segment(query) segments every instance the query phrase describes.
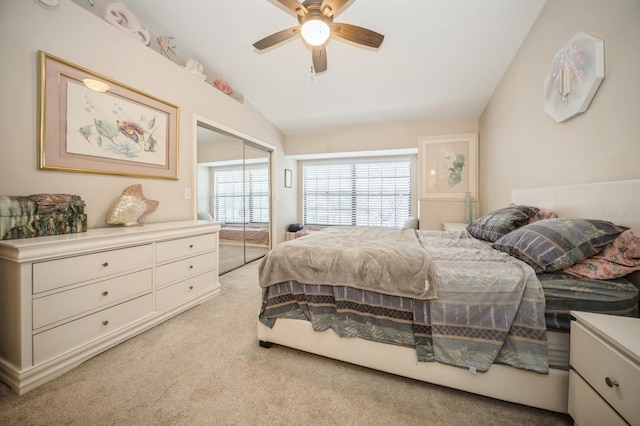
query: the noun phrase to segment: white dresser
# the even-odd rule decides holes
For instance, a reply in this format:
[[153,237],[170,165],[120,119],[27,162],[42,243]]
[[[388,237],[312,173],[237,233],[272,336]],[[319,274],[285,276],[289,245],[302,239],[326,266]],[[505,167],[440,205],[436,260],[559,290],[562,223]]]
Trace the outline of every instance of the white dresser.
[[141,227],[124,227],[95,229],[82,233],[14,240],[0,241],[0,379],[20,395],[65,372],[101,352],[177,314],[219,294],[218,269],[218,233],[221,226],[216,222],[185,221],[145,225]]
[[640,319],[582,312],[571,312],[576,321],[571,321],[570,348],[569,401],[567,409],[577,425],[581,426],[596,425],[640,425]]

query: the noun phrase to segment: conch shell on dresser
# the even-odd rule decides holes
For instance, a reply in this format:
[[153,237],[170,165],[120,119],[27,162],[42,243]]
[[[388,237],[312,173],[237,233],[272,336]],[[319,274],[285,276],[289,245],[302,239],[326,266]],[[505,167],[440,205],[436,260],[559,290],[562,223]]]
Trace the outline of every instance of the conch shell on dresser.
[[143,226],[139,221],[140,217],[153,213],[159,205],[158,201],[146,199],[142,192],[142,186],[139,184],[135,184],[126,188],[120,197],[110,209],[106,216],[105,220],[107,224],[114,225],[120,224],[126,226]]

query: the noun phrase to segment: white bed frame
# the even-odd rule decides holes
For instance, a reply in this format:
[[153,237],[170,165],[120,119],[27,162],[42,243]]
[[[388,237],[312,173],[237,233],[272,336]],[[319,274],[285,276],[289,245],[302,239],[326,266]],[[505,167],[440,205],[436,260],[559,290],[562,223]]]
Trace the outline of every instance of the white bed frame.
[[[487,373],[474,373],[468,370],[437,363],[417,362],[415,349],[385,344],[354,338],[341,338],[331,330],[316,333],[309,322],[290,319],[278,319],[272,329],[258,322],[257,336],[262,345],[277,344],[370,368],[406,377],[511,402],[563,413],[567,413],[568,383],[568,371],[551,368],[548,376],[529,372],[502,365],[493,365]],[[577,217],[608,220],[617,224],[631,227],[640,236],[640,180],[633,180],[512,190],[512,202],[519,204],[531,205],[552,210],[560,217]]]

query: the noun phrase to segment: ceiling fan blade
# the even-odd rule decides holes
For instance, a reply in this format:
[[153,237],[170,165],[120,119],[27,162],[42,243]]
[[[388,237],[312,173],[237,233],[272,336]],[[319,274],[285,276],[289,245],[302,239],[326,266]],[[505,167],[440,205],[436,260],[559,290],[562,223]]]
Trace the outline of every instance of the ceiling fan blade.
[[312,49],[312,56],[313,66],[315,73],[319,73],[323,72],[327,70],[327,61],[325,45],[315,46]]
[[335,15],[349,0],[324,0],[320,6],[320,10],[326,17],[330,17]]
[[275,33],[262,39],[252,45],[259,50],[263,50],[270,47],[289,39],[299,34],[300,26],[296,26]]
[[303,4],[296,0],[278,0],[278,2],[295,13],[300,16],[304,16],[309,12]]
[[333,23],[331,26],[331,34],[337,37],[370,47],[377,48],[379,47],[384,39],[384,35],[378,33],[374,31],[361,27],[353,25],[341,23]]

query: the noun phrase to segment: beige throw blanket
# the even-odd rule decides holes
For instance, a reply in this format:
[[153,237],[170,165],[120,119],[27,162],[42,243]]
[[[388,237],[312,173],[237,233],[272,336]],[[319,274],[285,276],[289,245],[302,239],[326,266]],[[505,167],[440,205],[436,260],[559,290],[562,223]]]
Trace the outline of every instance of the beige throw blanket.
[[275,284],[292,280],[307,284],[342,285],[385,294],[424,300],[437,298],[436,274],[434,264],[416,236],[415,230],[356,227],[331,227],[304,237],[280,244],[268,253],[261,262],[259,271],[261,288]]

